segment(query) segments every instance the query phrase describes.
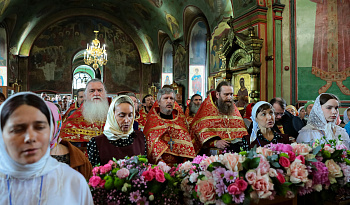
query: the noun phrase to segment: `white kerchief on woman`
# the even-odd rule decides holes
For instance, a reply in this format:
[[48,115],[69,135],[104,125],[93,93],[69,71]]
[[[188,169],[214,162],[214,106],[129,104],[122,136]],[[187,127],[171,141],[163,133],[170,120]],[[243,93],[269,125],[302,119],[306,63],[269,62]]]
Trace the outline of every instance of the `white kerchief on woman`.
[[350,108],[349,106],[344,112],[343,115],[343,120],[346,125],[349,121],[350,121],[348,117],[347,112]]
[[[316,99],[313,107],[310,113],[309,118],[307,124],[307,126],[310,126],[317,129],[318,130],[323,131],[324,136],[329,140],[330,139],[336,139],[333,130],[335,128],[336,124],[336,120],[335,120],[332,122],[327,122],[327,121],[322,110],[322,108],[320,102],[320,97],[322,94],[320,94]],[[323,93],[323,94],[327,94],[328,93]],[[339,116],[339,111],[338,114]]]
[[258,124],[256,120],[257,111],[260,106],[264,104],[269,104],[268,102],[264,101],[260,101],[254,105],[252,110],[251,117],[253,125],[252,130],[250,137],[250,143],[254,142],[255,141],[257,137],[257,133],[259,129],[259,128]]
[[[133,125],[135,117],[135,110],[133,102],[130,97],[125,95],[121,95],[113,99],[112,103],[111,103],[109,108],[107,117],[103,133],[108,139],[109,140],[113,140],[115,141],[120,139],[124,139],[128,138],[131,133],[133,133]],[[120,127],[115,117],[115,109],[122,101],[122,100],[126,99],[126,100],[133,108],[133,118],[129,131],[126,133],[123,132]]]
[[[28,179],[37,177],[42,176],[55,169],[59,166],[59,162],[55,159],[50,156],[50,146],[49,148],[50,143],[48,143],[48,147],[46,152],[44,156],[38,161],[34,163],[30,164],[20,164],[11,158],[6,150],[6,147],[3,138],[3,131],[0,127],[0,172],[8,176],[8,177],[12,177],[22,179]],[[7,103],[14,97],[27,94],[36,95],[36,94],[29,92],[22,92],[14,95],[9,98],[1,105],[0,110],[0,115],[1,117],[2,110]],[[53,125],[51,112],[48,106],[47,108],[50,113],[50,138],[46,139],[50,142],[52,138],[54,126]],[[1,125],[1,118],[0,123]]]

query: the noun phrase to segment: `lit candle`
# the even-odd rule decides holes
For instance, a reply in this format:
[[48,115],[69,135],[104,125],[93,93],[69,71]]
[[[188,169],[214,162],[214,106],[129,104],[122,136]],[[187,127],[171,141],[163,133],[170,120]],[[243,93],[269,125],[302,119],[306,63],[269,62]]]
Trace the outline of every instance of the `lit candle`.
[[86,50],[84,53],[84,59],[86,59]]

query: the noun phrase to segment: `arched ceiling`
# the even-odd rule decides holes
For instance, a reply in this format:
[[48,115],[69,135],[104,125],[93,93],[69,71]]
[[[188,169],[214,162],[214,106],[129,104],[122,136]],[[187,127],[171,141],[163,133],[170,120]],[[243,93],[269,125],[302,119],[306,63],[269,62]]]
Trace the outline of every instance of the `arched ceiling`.
[[[52,24],[62,19],[74,16],[91,16],[109,21],[118,26],[130,36],[138,47],[142,62],[146,63],[158,61],[158,34],[159,30],[163,31],[169,36],[172,41],[183,38],[184,17],[184,10],[191,6],[198,8],[193,12],[201,11],[206,18],[211,31],[216,27],[221,20],[233,15],[232,8],[232,0],[131,0],[44,0],[0,0],[0,22],[5,22],[9,31],[10,40],[9,44],[12,53],[27,56],[29,53],[33,42],[41,32]],[[90,38],[94,37],[92,30]],[[192,11],[188,8],[187,12]]]

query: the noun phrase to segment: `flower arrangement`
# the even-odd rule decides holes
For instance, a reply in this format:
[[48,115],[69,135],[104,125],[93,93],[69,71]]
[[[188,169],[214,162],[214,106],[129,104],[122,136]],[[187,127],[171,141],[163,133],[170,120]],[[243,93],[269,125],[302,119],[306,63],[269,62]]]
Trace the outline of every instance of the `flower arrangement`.
[[160,162],[156,165],[149,164],[145,156],[140,155],[129,158],[118,160],[113,159],[103,166],[97,166],[92,169],[93,174],[88,183],[94,199],[94,204],[145,204],[177,204],[182,200],[179,200],[180,194],[180,190],[177,185],[179,179],[174,178],[175,168],[168,167],[165,163]]
[[271,144],[238,153],[228,153],[212,156],[198,156],[191,161],[187,161],[171,168],[161,161],[156,165],[149,164],[145,156],[139,156],[118,160],[114,160],[103,166],[98,166],[93,169],[93,175],[89,181],[95,204],[235,204],[247,204],[251,201],[257,202],[261,199],[273,200],[277,196],[288,198],[293,198],[297,195],[311,196],[314,194],[323,196],[324,191],[347,199],[346,196],[350,196],[350,163],[349,159],[350,153],[345,146],[334,141],[330,141],[325,144],[321,144],[317,140],[313,146],[295,143],[291,144]]

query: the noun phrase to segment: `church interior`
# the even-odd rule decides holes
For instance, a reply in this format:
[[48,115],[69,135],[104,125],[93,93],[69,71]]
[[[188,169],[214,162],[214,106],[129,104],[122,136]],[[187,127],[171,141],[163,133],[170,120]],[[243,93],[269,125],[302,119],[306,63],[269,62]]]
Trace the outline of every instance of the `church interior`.
[[[237,101],[241,100],[238,95],[248,93],[248,99],[243,99],[240,108],[250,102],[261,100],[267,101],[276,96],[284,98],[288,104],[298,105],[314,99],[321,93],[327,92],[337,95],[342,102],[341,106],[346,108],[350,100],[350,83],[347,79],[350,74],[349,51],[349,21],[346,16],[346,12],[349,8],[349,2],[329,2],[325,4],[307,0],[183,0],[179,1],[147,0],[102,0],[98,1],[64,0],[50,0],[46,1],[30,0],[2,0],[0,4],[0,48],[1,90],[7,96],[19,91],[48,92],[63,94],[73,94],[76,89],[84,86],[89,79],[100,78],[105,84],[110,97],[122,92],[135,92],[140,99],[147,94],[153,94],[165,84],[172,84],[177,90],[177,101],[183,105],[195,92],[205,97],[207,91],[214,88],[222,80],[231,81]],[[105,62],[87,64],[86,49],[96,37],[105,48]]]

